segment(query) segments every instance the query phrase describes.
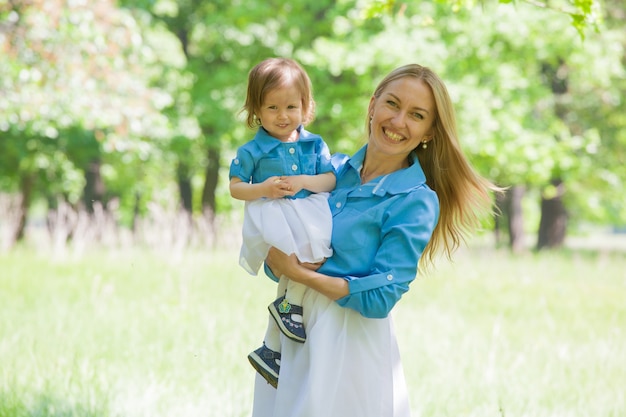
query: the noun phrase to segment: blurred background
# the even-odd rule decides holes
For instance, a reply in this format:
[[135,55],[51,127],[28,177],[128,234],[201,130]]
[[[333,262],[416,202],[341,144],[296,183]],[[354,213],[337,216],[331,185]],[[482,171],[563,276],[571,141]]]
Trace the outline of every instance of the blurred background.
[[622,0],[486,1],[461,0],[221,1],[183,0],[0,0],[0,247],[6,251],[23,241],[42,250],[135,245],[181,248],[224,245],[236,238],[241,206],[228,195],[227,170],[235,148],[253,136],[238,113],[243,104],[248,70],[262,59],[273,56],[293,57],[305,67],[313,81],[318,116],[308,129],[322,135],[334,152],[351,153],[362,145],[365,110],[374,86],[390,69],[406,63],[418,63],[432,68],[445,80],[455,103],[463,148],[482,174],[510,190],[498,203],[503,215],[484,226],[493,245],[518,251],[590,244],[618,247],[626,230],[626,63],[625,8]]
[[483,231],[427,275],[420,275],[393,311],[414,417],[621,417],[626,415],[626,9],[624,0],[246,0],[0,0],[0,417],[245,417],[250,415],[254,373],[245,356],[260,344],[274,290],[268,279],[250,276],[237,264],[243,205],[228,195],[228,167],[237,147],[253,137],[239,112],[244,102],[248,71],[262,59],[279,55],[297,59],[311,75],[317,107],[316,119],[307,129],[323,136],[333,151],[351,154],[363,144],[367,105],[375,85],[393,68],[412,62],[430,67],[444,79],[455,103],[462,147],[480,173],[509,190],[497,203],[501,216],[485,220]]

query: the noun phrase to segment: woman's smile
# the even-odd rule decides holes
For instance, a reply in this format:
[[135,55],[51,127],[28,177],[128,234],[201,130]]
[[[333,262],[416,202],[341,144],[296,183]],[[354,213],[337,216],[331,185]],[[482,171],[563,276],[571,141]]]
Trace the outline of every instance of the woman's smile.
[[383,128],[383,132],[385,135],[391,142],[398,143],[405,139],[404,136],[394,132],[387,128]]

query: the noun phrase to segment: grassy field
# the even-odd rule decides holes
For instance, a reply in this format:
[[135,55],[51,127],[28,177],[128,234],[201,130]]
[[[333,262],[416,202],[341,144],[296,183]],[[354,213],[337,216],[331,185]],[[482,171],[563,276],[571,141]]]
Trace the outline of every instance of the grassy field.
[[[0,255],[0,417],[44,416],[141,417],[241,417],[250,415],[254,372],[246,360],[248,352],[259,345],[267,321],[266,307],[274,288],[268,279],[251,277],[236,265],[236,251],[205,253],[196,250],[179,256],[135,250],[92,253],[78,257],[45,255],[23,249]],[[554,417],[622,417],[626,415],[626,255],[618,254],[552,253],[514,257],[504,252],[476,249],[460,251],[454,264],[444,261],[430,276],[417,280],[394,312],[415,417],[461,416]]]

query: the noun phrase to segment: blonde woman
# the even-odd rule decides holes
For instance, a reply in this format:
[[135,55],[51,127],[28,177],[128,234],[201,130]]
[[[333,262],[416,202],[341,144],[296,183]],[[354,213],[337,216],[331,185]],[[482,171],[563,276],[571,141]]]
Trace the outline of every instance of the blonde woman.
[[430,69],[414,64],[397,68],[385,77],[374,91],[367,110],[367,143],[351,157],[339,155],[333,157],[338,182],[329,199],[333,220],[332,246],[334,254],[320,265],[303,264],[296,257],[271,248],[266,262],[271,273],[305,285],[307,289],[303,298],[304,324],[307,329],[307,344],[298,344],[285,340],[282,347],[281,372],[277,390],[268,389],[261,379],[255,386],[253,417],[346,417],[406,417],[410,415],[409,401],[390,312],[415,278],[418,268],[432,262],[436,253],[441,250],[449,256],[457,247],[465,234],[477,226],[482,216],[493,212],[490,191],[498,189],[476,173],[461,150],[457,135],[453,107],[445,85]]

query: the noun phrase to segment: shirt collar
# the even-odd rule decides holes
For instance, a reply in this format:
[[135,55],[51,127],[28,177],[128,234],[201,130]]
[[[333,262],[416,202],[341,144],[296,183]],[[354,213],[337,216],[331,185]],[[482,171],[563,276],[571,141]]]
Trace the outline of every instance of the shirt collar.
[[[411,164],[409,167],[393,172],[378,179],[378,183],[374,188],[373,193],[379,195],[387,193],[392,194],[400,194],[421,186],[426,183],[426,178],[415,151],[410,153]],[[366,153],[367,145],[365,145],[354,154],[349,163],[358,173],[361,170]]]
[[[261,126],[258,130],[253,139],[257,144],[260,148],[263,153],[268,153],[278,146],[283,143],[283,142],[272,136]],[[314,134],[305,130],[301,124],[297,129],[299,133],[299,137],[298,141],[312,141],[322,138],[318,135]]]

